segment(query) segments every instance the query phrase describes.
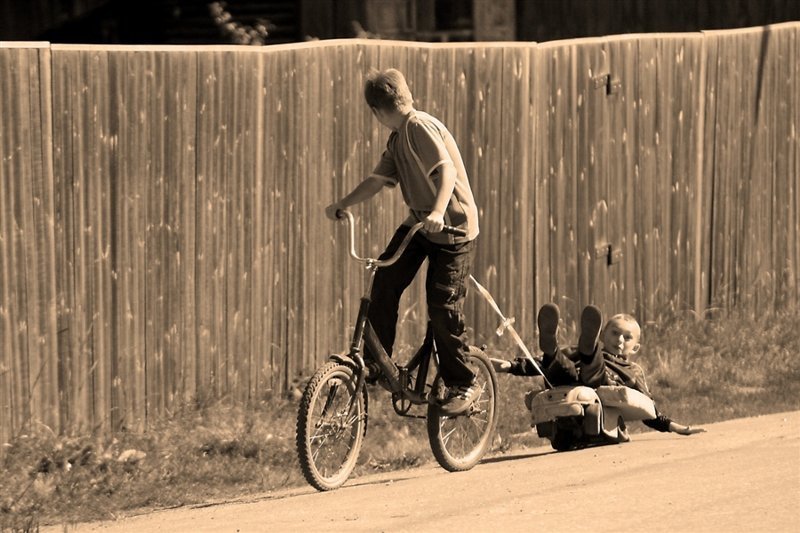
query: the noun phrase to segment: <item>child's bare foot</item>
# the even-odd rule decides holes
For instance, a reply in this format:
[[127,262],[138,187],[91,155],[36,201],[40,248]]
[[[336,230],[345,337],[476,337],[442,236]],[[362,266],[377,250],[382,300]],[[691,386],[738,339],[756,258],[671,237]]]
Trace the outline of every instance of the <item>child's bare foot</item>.
[[544,354],[552,355],[556,353],[558,346],[557,335],[560,312],[558,306],[553,303],[549,303],[542,306],[539,311],[537,317],[537,324],[539,332],[539,347]]

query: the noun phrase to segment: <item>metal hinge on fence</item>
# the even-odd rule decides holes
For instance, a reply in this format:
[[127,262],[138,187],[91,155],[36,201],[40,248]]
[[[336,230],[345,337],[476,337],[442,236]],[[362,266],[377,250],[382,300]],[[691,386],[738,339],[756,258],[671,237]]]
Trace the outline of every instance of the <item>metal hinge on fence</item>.
[[623,253],[621,249],[615,247],[611,244],[604,244],[596,247],[595,252],[595,259],[605,259],[608,266],[619,263],[622,257]]
[[622,85],[621,80],[615,78],[610,74],[602,74],[592,78],[592,81],[594,89],[605,88],[606,95],[612,95],[617,93],[620,89]]

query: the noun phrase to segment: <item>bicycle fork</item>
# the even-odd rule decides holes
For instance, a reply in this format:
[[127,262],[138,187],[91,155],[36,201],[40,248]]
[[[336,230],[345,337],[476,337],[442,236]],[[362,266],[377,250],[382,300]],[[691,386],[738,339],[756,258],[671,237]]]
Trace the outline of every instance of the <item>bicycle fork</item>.
[[364,342],[366,332],[368,328],[368,313],[371,302],[370,296],[375,275],[377,271],[377,265],[371,261],[366,264],[368,273],[364,295],[361,299],[355,327],[349,352],[349,356],[356,365],[356,384],[354,393],[350,400],[350,404],[348,410],[348,418],[351,420],[355,412],[355,406],[362,389],[365,385],[365,379],[366,365],[362,353],[362,349]]

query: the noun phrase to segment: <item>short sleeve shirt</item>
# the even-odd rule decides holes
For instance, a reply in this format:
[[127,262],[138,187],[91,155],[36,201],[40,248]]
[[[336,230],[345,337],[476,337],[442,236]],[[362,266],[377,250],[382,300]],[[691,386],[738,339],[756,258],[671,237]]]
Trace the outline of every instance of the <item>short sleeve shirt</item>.
[[415,110],[410,113],[400,128],[390,134],[385,151],[370,176],[382,180],[389,186],[400,185],[405,203],[409,206],[411,214],[405,223],[411,225],[423,219],[431,212],[434,205],[442,166],[451,165],[456,169],[456,180],[454,190],[444,216],[445,224],[466,230],[466,237],[457,237],[442,233],[425,235],[430,241],[445,244],[450,244],[472,240],[479,234],[478,213],[460,152],[451,134],[441,122],[427,113]]

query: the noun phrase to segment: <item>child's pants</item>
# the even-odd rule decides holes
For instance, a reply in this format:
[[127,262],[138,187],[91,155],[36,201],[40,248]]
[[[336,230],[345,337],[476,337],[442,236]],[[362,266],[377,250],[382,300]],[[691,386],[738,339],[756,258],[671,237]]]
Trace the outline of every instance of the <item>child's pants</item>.
[[[391,356],[395,339],[400,299],[404,291],[413,280],[425,259],[429,260],[426,281],[426,288],[428,312],[439,357],[441,376],[447,386],[470,385],[474,378],[474,374],[465,363],[469,347],[466,339],[463,311],[463,303],[466,292],[466,282],[471,270],[475,241],[450,245],[435,244],[417,233],[397,262],[390,266],[378,269],[371,292],[371,303],[368,317],[371,324],[387,353]],[[385,259],[392,256],[410,229],[406,226],[400,226],[380,258]]]

